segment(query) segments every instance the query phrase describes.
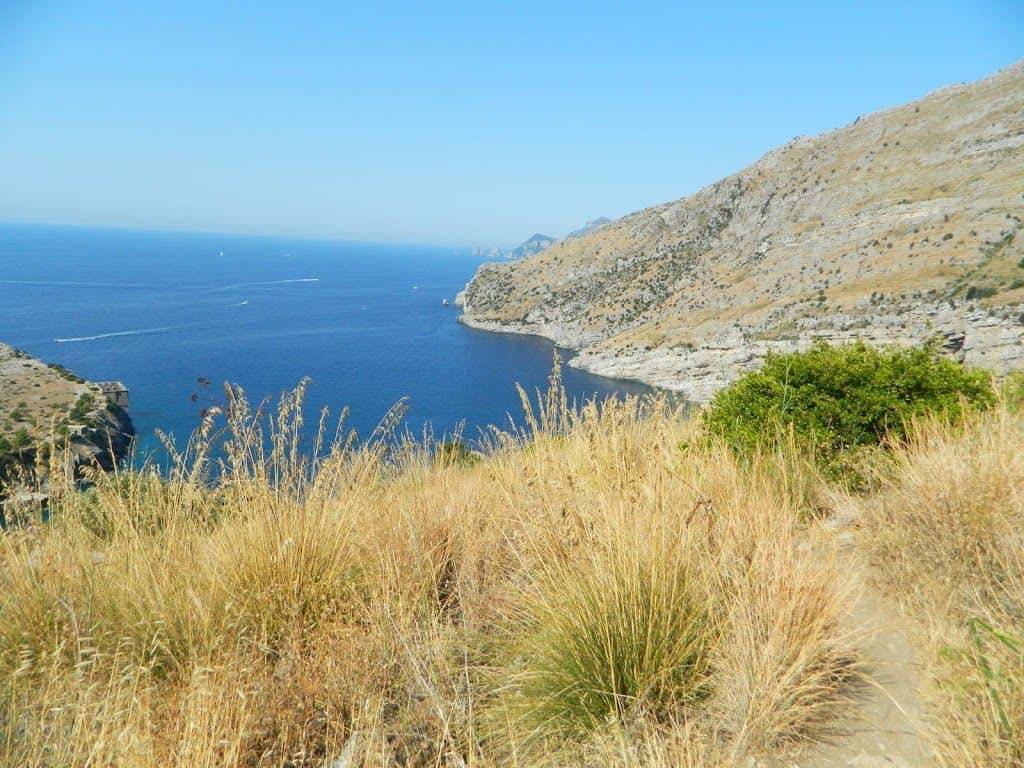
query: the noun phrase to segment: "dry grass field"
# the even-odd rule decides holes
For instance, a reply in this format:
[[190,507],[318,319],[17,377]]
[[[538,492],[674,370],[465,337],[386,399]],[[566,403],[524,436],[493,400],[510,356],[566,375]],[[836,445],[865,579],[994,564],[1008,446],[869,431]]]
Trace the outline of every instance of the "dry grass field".
[[[0,534],[0,764],[12,766],[495,766],[499,765],[662,766],[846,765],[850,724],[875,687],[869,633],[848,620],[867,589],[898,600],[897,622],[918,642],[928,717],[914,737],[934,751],[928,763],[956,766],[1020,766],[1024,727],[1024,602],[1024,461],[1020,453],[1024,419],[1005,407],[961,425],[921,424],[911,443],[880,466],[872,494],[852,496],[821,481],[809,463],[784,454],[741,458],[701,436],[694,420],[658,401],[568,405],[556,377],[550,392],[528,402],[520,431],[494,432],[479,455],[410,441],[396,445],[390,418],[374,438],[357,446],[341,436],[321,460],[300,449],[302,387],[267,420],[236,389],[182,453],[167,480],[147,471],[101,475],[86,493],[52,487],[57,499],[53,520]],[[839,508],[850,510],[855,546],[827,524]],[[847,564],[861,553],[872,563],[866,579]],[[823,743],[840,757],[812,758]],[[214,461],[223,464],[212,483],[207,471]]]

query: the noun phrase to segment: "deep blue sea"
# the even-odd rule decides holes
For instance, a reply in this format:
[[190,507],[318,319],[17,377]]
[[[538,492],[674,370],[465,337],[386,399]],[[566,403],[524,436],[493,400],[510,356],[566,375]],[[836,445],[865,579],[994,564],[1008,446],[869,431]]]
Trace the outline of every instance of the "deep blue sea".
[[[441,304],[462,289],[480,263],[465,249],[278,238],[12,225],[0,225],[0,340],[47,361],[59,363],[90,380],[121,379],[130,389],[131,411],[143,455],[159,449],[154,430],[161,428],[182,444],[198,423],[200,409],[223,402],[223,382],[242,384],[252,402],[279,396],[308,375],[307,422],[314,425],[320,408],[327,406],[335,417],[349,407],[347,425],[366,437],[395,402],[408,397],[405,426],[417,436],[428,422],[436,436],[449,434],[464,422],[464,436],[473,439],[486,424],[508,424],[509,414],[521,422],[516,381],[531,389],[545,386],[551,367],[553,346],[543,339],[473,331],[456,322],[460,309]],[[648,390],[642,385],[597,377],[566,367],[563,374],[569,393],[577,399]]]

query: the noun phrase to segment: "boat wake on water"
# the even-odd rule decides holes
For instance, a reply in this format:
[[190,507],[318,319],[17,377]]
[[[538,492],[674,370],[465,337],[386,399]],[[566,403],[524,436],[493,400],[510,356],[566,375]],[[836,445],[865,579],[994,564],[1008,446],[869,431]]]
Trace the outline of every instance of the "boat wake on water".
[[108,338],[152,334],[163,333],[182,327],[180,326],[163,327],[146,329],[138,329],[105,333],[87,336],[62,338],[54,338],[55,343],[73,343],[100,340]]
[[249,282],[233,284],[221,287],[215,290],[222,291],[231,290],[241,288],[292,284],[315,283],[321,282],[319,277],[312,277],[308,278],[298,278],[267,281]]

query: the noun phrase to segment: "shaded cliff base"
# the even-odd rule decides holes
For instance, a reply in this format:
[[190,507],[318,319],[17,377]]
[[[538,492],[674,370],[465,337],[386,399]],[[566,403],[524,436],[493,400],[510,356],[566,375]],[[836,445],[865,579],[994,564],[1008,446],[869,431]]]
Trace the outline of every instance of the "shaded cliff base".
[[[950,306],[948,302],[891,306],[887,311],[880,301],[877,314],[866,324],[838,314],[820,318],[805,318],[792,322],[786,331],[770,333],[733,328],[704,343],[669,348],[633,346],[614,348],[608,343],[579,348],[577,339],[567,337],[558,326],[481,319],[464,313],[458,321],[471,328],[501,333],[539,335],[578,352],[567,364],[597,375],[632,380],[677,393],[689,402],[707,403],[715,393],[749,371],[758,368],[768,352],[783,353],[808,350],[819,338],[834,344],[862,340],[874,345],[919,346],[937,338],[943,352],[956,361],[989,370],[998,375],[1024,368],[1024,304],[985,309],[974,305]],[[764,338],[767,334],[783,338]]]

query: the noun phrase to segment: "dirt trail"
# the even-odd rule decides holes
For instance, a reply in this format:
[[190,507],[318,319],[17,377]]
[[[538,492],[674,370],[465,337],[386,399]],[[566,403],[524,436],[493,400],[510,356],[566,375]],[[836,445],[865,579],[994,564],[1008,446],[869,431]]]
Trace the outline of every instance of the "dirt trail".
[[789,768],[913,768],[935,765],[935,758],[928,735],[928,709],[924,696],[929,683],[921,665],[920,651],[913,642],[912,631],[895,603],[873,585],[869,568],[858,551],[848,528],[850,518],[837,517],[827,523],[828,535],[840,548],[841,563],[849,577],[858,580],[862,589],[857,604],[847,619],[850,629],[869,633],[861,645],[865,673],[869,682],[862,692],[849,721],[841,726],[842,732],[831,745],[816,747],[784,764]]

